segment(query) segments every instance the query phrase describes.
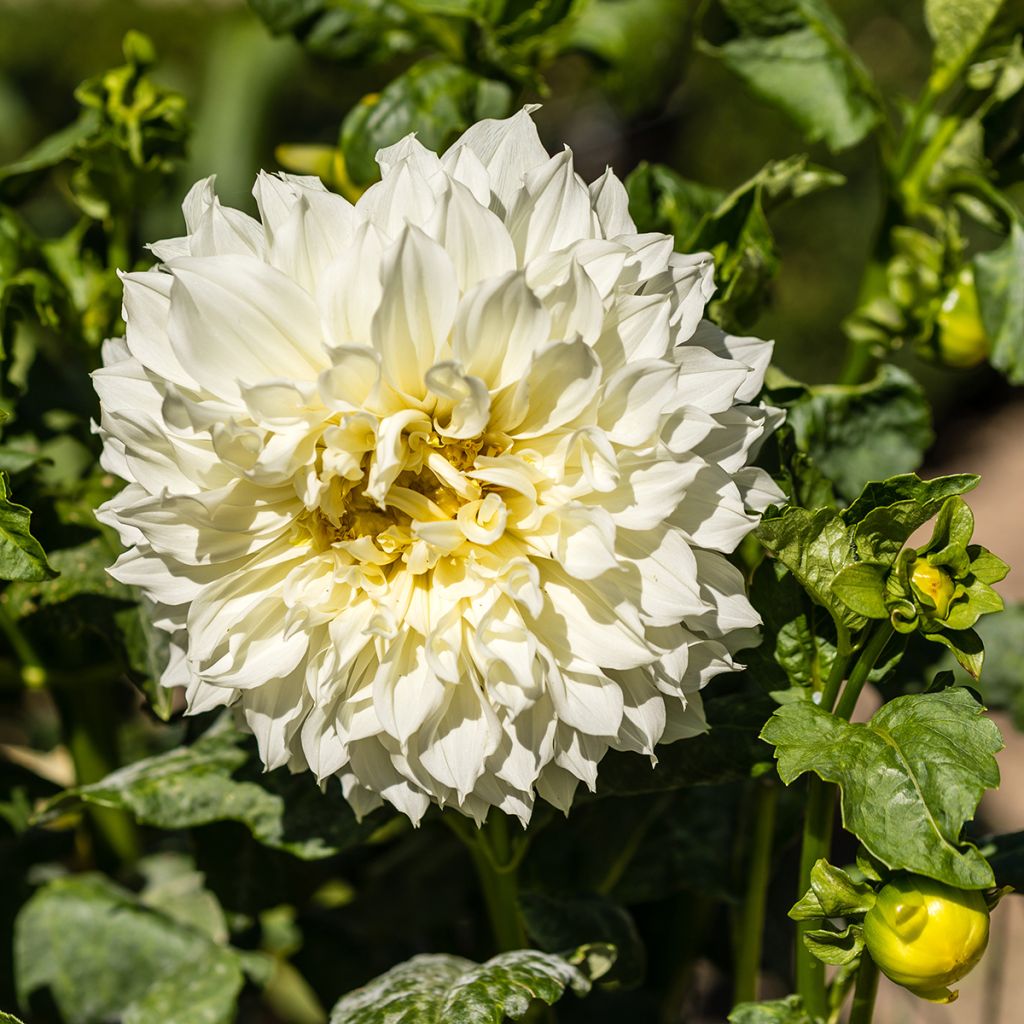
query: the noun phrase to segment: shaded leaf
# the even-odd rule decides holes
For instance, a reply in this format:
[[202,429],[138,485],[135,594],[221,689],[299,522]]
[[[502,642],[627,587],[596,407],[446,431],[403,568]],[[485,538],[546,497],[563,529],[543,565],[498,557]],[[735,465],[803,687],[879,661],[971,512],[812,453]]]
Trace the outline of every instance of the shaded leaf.
[[337,788],[322,793],[311,776],[279,772],[263,773],[245,745],[246,737],[223,721],[190,745],[122,767],[98,783],[67,791],[51,806],[62,811],[74,801],[127,810],[141,823],[165,829],[190,828],[225,820],[243,823],[260,843],[309,860],[327,857],[362,841],[380,822],[374,818],[359,823]]
[[823,140],[834,152],[856,144],[874,127],[880,116],[865,70],[848,46],[841,26],[825,5],[817,0],[769,5],[767,17],[746,0],[723,0],[723,5],[741,28],[741,35],[723,46],[709,49],[759,97],[787,114],[799,127],[808,141]]
[[170,1020],[186,1020],[200,1024],[224,1024],[233,1018],[235,1000],[243,982],[241,958],[233,949],[213,943],[207,936],[142,903],[132,894],[99,875],[80,875],[55,880],[33,895],[18,917],[15,934],[16,977],[20,999],[24,1002],[35,989],[48,987],[67,1024],[94,1024],[117,1016],[127,1024],[165,1024]]
[[53,578],[58,574],[50,565],[40,544],[30,533],[30,510],[9,500],[9,481],[5,473],[0,473],[0,579],[9,580],[39,581]]
[[779,774],[787,785],[808,770],[841,787],[844,826],[873,854],[893,870],[908,870],[969,890],[992,886],[992,871],[974,846],[960,846],[961,829],[974,813],[983,791],[999,784],[999,771],[993,755],[1003,746],[999,730],[965,689],[954,688],[940,692],[899,697],[883,706],[867,724],[851,724],[806,701],[780,707],[761,734],[776,747]]
[[484,78],[462,67],[438,58],[429,58],[418,62],[392,81],[380,94],[364,98],[346,117],[341,128],[340,145],[345,157],[347,171],[355,183],[366,184],[379,176],[375,156],[378,150],[394,143],[414,131],[422,144],[429,149],[439,152],[472,123],[481,119],[505,116],[510,102],[510,92],[507,86]]
[[1009,236],[1003,244],[988,252],[977,255],[974,260],[974,272],[981,318],[991,344],[991,362],[1015,384],[1024,384],[1024,225],[1016,219],[1012,222]]

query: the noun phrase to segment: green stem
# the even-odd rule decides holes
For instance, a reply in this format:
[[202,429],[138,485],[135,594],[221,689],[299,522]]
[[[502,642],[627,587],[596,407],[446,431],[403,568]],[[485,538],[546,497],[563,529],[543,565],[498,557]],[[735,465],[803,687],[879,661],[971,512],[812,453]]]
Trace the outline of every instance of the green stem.
[[[804,896],[810,886],[811,870],[818,859],[828,857],[832,839],[834,788],[813,774],[808,783],[807,809],[804,824],[799,871],[798,899]],[[816,927],[816,922],[800,921],[796,923],[796,977],[797,991],[803,999],[804,1005],[812,1019],[827,1017],[827,1001],[824,964],[811,954],[804,942],[804,933]]]
[[839,717],[849,720],[854,710],[861,691],[871,671],[894,632],[887,620],[877,623],[867,640],[856,663],[834,713]]
[[758,975],[761,961],[767,892],[770,875],[778,791],[777,786],[771,781],[758,784],[754,827],[748,872],[748,885],[741,914],[736,959],[734,994],[734,1004],[756,1000]]
[[525,842],[515,851],[509,837],[507,817],[496,810],[492,810],[483,826],[475,829],[455,812],[447,812],[442,817],[466,846],[476,869],[498,952],[527,948],[528,942],[519,907],[518,894],[518,867],[525,849]]
[[871,1024],[879,980],[879,973],[877,967],[866,949],[862,952],[848,1024]]

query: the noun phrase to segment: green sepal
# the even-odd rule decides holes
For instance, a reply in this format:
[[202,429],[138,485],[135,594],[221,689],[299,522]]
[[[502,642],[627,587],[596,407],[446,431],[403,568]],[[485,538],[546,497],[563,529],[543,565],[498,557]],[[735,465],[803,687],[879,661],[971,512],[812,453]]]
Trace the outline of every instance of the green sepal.
[[831,965],[844,966],[852,963],[859,958],[864,945],[863,928],[857,924],[849,924],[841,931],[828,927],[806,931],[803,935],[803,940],[806,947],[818,960]]
[[962,631],[944,630],[934,631],[922,631],[922,635],[927,639],[942,644],[949,649],[958,663],[976,680],[980,678],[984,659],[984,647],[980,637],[974,629],[967,629]]
[[820,918],[845,917],[865,914],[875,903],[874,889],[866,882],[855,881],[847,872],[828,863],[827,859],[821,858],[812,866],[809,891],[789,910],[788,916],[794,920],[811,920]]

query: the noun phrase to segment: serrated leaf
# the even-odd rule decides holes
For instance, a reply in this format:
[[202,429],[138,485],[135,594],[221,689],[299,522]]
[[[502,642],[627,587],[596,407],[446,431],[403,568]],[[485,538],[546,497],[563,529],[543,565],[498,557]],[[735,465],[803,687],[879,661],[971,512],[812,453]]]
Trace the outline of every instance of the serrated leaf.
[[782,999],[755,1003],[741,1003],[734,1008],[728,1018],[729,1024],[815,1024],[809,1014],[804,1010],[801,998],[795,994]]
[[116,1017],[128,1024],[163,1024],[170,1020],[186,1020],[200,1024],[221,1024],[232,1019],[235,1000],[242,984],[241,960],[234,950],[214,943],[205,935],[141,903],[138,898],[99,875],[80,875],[55,880],[36,893],[20,912],[15,929],[15,963],[19,998],[24,1002],[35,989],[49,988],[66,1024],[93,1024]]
[[787,785],[808,770],[841,787],[844,826],[875,856],[893,870],[908,870],[966,889],[985,889],[993,884],[992,870],[974,847],[959,845],[963,824],[973,817],[982,793],[1000,782],[994,754],[1002,747],[1000,732],[966,690],[955,688],[940,692],[899,697],[883,706],[867,724],[851,724],[808,702],[789,704],[776,711],[761,736],[776,747],[779,775]]
[[933,60],[934,68],[933,80],[935,87],[941,90],[949,86],[981,42],[1002,5],[1004,0],[925,0],[925,18],[928,29],[935,43]]
[[438,58],[427,58],[414,65],[392,81],[380,94],[368,97],[350,111],[341,128],[340,142],[349,176],[358,184],[366,184],[379,176],[375,156],[379,149],[391,145],[412,132],[416,132],[418,140],[429,149],[439,152],[472,123],[485,118],[505,116],[510,102],[510,91],[506,85],[485,79],[463,67]]
[[363,840],[380,822],[376,818],[359,823],[337,788],[322,793],[311,776],[279,772],[263,773],[251,752],[243,746],[248,737],[222,722],[192,744],[123,767],[97,783],[68,791],[50,805],[51,809],[64,810],[77,801],[129,811],[140,823],[166,829],[194,828],[217,821],[237,821],[246,826],[260,843],[308,860],[329,857]]
[[331,1013],[330,1024],[498,1024],[506,1018],[519,1019],[536,999],[551,1005],[559,999],[568,986],[578,995],[585,995],[590,989],[590,978],[562,957],[534,950],[520,950],[501,954],[482,964],[447,954],[423,954],[395,967],[339,1001]]
[[751,5],[745,0],[725,0],[724,5],[743,29],[740,37],[710,51],[747,84],[753,93],[788,115],[799,127],[808,141],[823,140],[834,152],[856,144],[873,128],[881,116],[867,84],[868,75],[844,39],[842,27],[824,4],[812,0],[771,5],[776,18],[774,25],[750,16]]
[[7,580],[39,581],[53,578],[58,574],[48,563],[46,555],[38,541],[30,534],[30,513],[28,509],[9,500],[9,486],[6,474],[0,472],[0,579]]
[[999,247],[974,257],[974,272],[981,318],[991,345],[990,361],[1014,384],[1024,384],[1024,226],[1016,218],[1011,225],[1009,237]]

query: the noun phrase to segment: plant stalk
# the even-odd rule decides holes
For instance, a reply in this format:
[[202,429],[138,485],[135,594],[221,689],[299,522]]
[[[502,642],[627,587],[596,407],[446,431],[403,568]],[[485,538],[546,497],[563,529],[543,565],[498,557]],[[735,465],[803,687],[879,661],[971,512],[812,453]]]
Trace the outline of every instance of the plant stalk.
[[748,885],[740,918],[735,973],[734,1004],[756,1000],[758,978],[761,961],[767,892],[771,870],[773,843],[778,795],[778,787],[771,781],[757,784],[754,828],[748,872]]
[[861,954],[861,959],[856,981],[852,1005],[848,1024],[871,1024],[879,980],[878,968],[865,948]]
[[472,859],[477,872],[497,951],[502,952],[526,948],[528,942],[518,902],[518,868],[522,851],[513,851],[509,838],[507,817],[496,810],[492,810],[483,826],[475,830],[452,811],[442,817],[463,842]]
[[837,716],[849,721],[854,710],[862,689],[867,679],[894,631],[888,621],[882,621],[877,623],[870,634],[852,671],[835,710]]

